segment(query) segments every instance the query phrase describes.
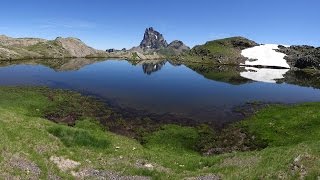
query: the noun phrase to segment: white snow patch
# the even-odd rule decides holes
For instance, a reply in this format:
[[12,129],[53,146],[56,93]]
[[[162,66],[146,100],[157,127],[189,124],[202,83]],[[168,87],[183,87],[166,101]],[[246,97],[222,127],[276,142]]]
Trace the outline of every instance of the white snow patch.
[[264,45],[257,46],[250,48],[246,49],[241,52],[241,55],[250,59],[250,60],[245,61],[245,63],[241,65],[249,65],[253,66],[257,65],[266,66],[272,66],[279,67],[290,68],[290,67],[287,62],[284,58],[286,54],[274,51],[278,49],[278,45],[274,44],[266,44]]
[[155,34],[155,38],[158,39],[158,36],[156,35]]
[[241,72],[240,75],[242,77],[256,81],[271,83],[276,83],[276,80],[279,79],[283,79],[285,74],[290,70],[288,69],[279,69],[261,68],[249,67],[245,67],[246,71],[247,72]]

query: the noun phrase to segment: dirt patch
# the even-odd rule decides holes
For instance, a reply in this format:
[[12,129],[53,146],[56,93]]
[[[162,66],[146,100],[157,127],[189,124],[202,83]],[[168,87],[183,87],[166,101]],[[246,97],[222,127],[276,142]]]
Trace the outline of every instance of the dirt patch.
[[33,162],[25,158],[18,155],[13,155],[10,159],[8,163],[11,167],[19,169],[27,173],[28,174],[32,174],[33,177],[39,177],[41,173],[41,171],[39,167]]
[[58,167],[61,171],[66,172],[66,171],[74,169],[80,165],[81,165],[81,163],[68,159],[67,159],[63,157],[51,156],[50,158],[50,162],[51,161],[58,166]]

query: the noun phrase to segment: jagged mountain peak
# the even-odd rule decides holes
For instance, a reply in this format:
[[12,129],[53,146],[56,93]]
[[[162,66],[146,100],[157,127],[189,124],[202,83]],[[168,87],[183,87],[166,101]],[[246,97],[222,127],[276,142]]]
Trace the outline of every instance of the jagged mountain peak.
[[139,47],[145,49],[158,49],[167,47],[168,45],[167,41],[164,38],[162,34],[155,30],[154,29],[153,27],[150,27],[145,30],[145,31],[143,40],[141,42]]

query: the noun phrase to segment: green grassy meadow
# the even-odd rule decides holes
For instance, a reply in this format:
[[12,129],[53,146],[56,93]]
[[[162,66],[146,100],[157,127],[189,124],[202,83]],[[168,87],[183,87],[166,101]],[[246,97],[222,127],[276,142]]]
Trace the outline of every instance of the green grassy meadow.
[[[211,134],[196,127],[184,127],[176,125],[165,125],[153,132],[146,134],[143,138],[143,143],[134,139],[113,133],[99,123],[96,114],[101,112],[102,116],[107,116],[112,113],[110,109],[102,107],[101,104],[89,98],[76,93],[60,90],[52,90],[45,88],[0,87],[0,148],[1,152],[0,163],[0,177],[4,178],[39,179],[46,179],[57,177],[64,179],[96,179],[102,176],[113,177],[115,173],[119,177],[147,177],[153,179],[182,179],[203,176],[210,176],[226,179],[317,179],[320,175],[320,103],[310,103],[287,106],[281,105],[271,106],[261,110],[255,116],[230,126],[245,130],[254,139],[258,139],[268,145],[264,149],[242,152],[237,151],[221,154],[205,156],[196,150],[199,145],[211,138],[215,139],[215,133]],[[59,157],[76,162],[76,166],[68,166],[65,170],[52,161],[52,157]],[[70,117],[76,120],[74,124],[68,124],[69,121],[57,123],[53,122],[55,118]],[[46,118],[50,114],[51,122]],[[88,173],[92,171],[96,173]]]

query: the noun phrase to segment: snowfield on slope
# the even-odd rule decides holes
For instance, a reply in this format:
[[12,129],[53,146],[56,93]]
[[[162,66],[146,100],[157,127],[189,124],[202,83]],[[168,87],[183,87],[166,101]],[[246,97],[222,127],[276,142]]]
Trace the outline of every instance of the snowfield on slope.
[[286,68],[290,68],[290,67],[287,62],[284,58],[286,54],[275,51],[278,49],[278,45],[274,44],[266,44],[264,45],[256,46],[254,47],[242,50],[241,55],[249,59],[243,64],[241,65],[258,66],[269,66]]

